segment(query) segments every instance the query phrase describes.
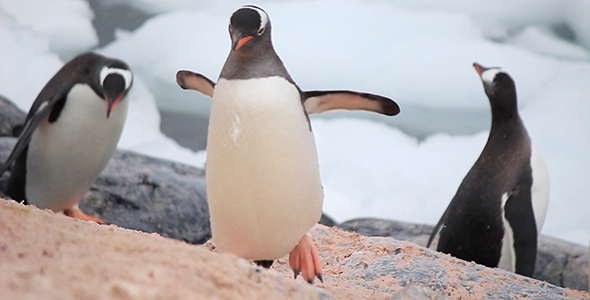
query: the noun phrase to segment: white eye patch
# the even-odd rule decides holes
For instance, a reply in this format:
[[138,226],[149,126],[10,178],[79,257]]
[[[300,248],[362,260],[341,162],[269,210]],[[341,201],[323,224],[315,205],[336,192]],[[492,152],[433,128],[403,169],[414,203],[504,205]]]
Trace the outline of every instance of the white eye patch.
[[131,71],[125,69],[115,68],[103,67],[103,68],[100,73],[100,80],[101,84],[103,84],[105,79],[108,75],[114,74],[118,74],[122,76],[124,78],[125,84],[125,89],[129,89],[131,85],[133,79],[133,75]]
[[482,73],[481,76],[483,82],[491,85],[492,83],[493,85],[494,80],[497,75],[497,74],[502,73],[508,74],[509,73],[505,70],[501,68],[490,68]]

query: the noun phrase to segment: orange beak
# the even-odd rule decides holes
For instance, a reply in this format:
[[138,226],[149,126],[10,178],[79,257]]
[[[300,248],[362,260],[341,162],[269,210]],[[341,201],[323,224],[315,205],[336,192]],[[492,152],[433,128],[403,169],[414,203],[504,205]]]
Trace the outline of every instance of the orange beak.
[[118,103],[122,98],[124,96],[120,95],[122,96],[119,96],[115,99],[114,100],[110,99],[106,96],[105,97],[105,101],[107,108],[107,119],[115,108]]
[[476,63],[473,63],[473,66],[479,75],[481,76],[482,72],[486,69],[484,68],[480,65]]
[[238,50],[247,42],[254,37],[252,36],[246,36],[242,38],[240,37],[236,37],[234,34],[234,41],[235,41],[233,46],[234,50]]

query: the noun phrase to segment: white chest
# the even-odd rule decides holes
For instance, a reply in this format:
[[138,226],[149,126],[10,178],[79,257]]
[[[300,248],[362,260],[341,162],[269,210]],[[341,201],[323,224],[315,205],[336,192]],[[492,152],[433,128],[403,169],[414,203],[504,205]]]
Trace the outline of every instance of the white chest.
[[74,86],[59,117],[55,123],[48,123],[48,116],[39,124],[32,137],[28,150],[27,165],[26,195],[29,202],[43,208],[49,208],[53,210],[62,210],[78,203],[104,168],[114,152],[122,130],[127,113],[128,102],[126,99],[119,102],[108,119],[106,115],[106,103],[93,92],[91,88],[86,85],[79,84]]
[[300,96],[296,87],[281,77],[234,81],[220,80],[215,88],[208,135],[207,188],[214,242],[220,251],[230,252],[248,259],[277,259],[289,253],[301,238],[321,217],[323,198],[315,142],[300,101]]

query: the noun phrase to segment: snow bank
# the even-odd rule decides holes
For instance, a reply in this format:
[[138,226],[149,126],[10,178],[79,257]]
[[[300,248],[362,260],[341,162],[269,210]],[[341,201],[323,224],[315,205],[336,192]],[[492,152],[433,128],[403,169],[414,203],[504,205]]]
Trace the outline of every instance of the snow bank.
[[92,20],[94,15],[88,3],[82,0],[53,0],[49,1],[41,0],[3,0],[0,4],[0,10],[10,15],[24,27],[28,27],[36,33],[46,37],[49,39],[51,51],[59,54],[65,59],[69,59],[86,50],[98,45],[98,38],[92,24]]

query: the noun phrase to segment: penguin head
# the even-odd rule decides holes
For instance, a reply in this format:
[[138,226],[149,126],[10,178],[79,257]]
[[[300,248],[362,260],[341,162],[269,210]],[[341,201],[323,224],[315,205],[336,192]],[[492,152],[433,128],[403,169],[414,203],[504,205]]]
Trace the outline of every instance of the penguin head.
[[510,76],[507,71],[499,67],[491,67],[487,68],[473,62],[473,66],[480,76],[486,93],[491,103],[492,107],[500,107],[510,109],[516,109],[516,88],[513,80]]
[[98,83],[96,86],[95,92],[106,101],[107,119],[120,101],[125,98],[133,82],[133,75],[128,65],[122,61],[115,59],[106,58],[99,68],[97,76]]
[[232,42],[232,51],[235,51],[245,53],[250,52],[265,41],[270,41],[270,32],[271,26],[268,14],[262,9],[256,6],[250,5],[246,5],[237,9],[230,18],[229,31]]

